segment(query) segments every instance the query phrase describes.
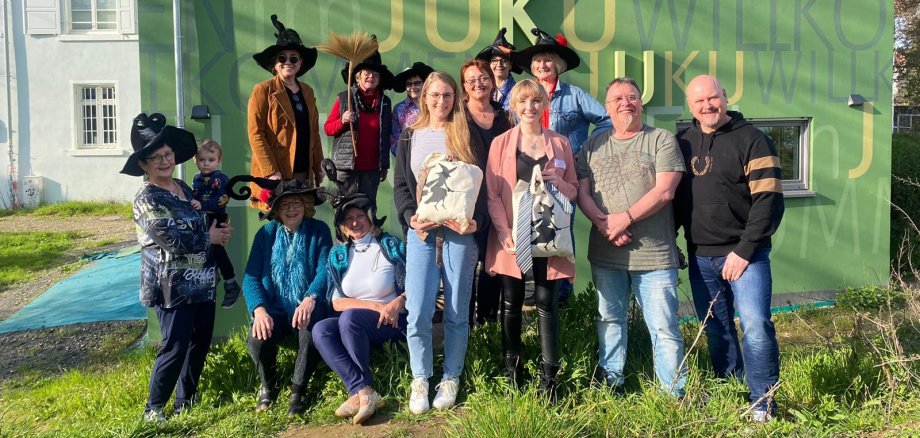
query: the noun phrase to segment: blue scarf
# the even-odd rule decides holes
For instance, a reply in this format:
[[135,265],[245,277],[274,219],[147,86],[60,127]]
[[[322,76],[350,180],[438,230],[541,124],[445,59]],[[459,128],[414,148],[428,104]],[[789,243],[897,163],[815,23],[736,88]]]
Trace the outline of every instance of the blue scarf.
[[304,225],[302,222],[292,237],[286,227],[280,224],[277,228],[275,241],[272,249],[271,260],[271,270],[272,285],[274,289],[271,293],[281,298],[284,308],[290,312],[300,304],[302,297],[306,294],[308,285],[307,280],[306,264],[307,248],[306,238],[303,232]]

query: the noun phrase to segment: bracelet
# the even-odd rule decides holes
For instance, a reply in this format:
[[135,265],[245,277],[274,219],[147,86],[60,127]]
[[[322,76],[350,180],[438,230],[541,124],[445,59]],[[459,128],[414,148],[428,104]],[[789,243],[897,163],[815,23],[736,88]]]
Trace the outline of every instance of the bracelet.
[[635,221],[628,208],[625,211],[630,223],[630,225],[634,224]]

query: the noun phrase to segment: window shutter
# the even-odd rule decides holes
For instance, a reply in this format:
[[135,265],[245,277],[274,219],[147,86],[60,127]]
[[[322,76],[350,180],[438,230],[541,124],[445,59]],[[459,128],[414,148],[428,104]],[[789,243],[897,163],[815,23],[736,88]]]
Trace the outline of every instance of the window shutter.
[[24,26],[26,34],[39,35],[54,35],[60,33],[59,0],[24,0]]
[[137,34],[137,29],[136,25],[137,21],[135,11],[135,0],[118,0],[118,23],[119,31],[123,34]]

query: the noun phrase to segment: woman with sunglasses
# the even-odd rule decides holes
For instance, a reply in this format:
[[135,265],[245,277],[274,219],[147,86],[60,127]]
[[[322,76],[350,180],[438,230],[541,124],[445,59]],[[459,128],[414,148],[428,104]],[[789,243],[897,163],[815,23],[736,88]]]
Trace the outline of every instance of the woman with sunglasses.
[[[325,122],[324,128],[327,136],[333,137],[331,156],[338,174],[334,177],[344,184],[355,186],[376,204],[376,195],[379,184],[386,179],[390,163],[389,155],[391,130],[391,101],[383,92],[392,87],[394,77],[382,60],[379,51],[353,67],[352,88],[339,93]],[[348,83],[348,65],[341,71],[343,80]],[[349,93],[351,93],[351,107],[348,106]]]
[[[296,31],[287,28],[272,15],[272,23],[278,31],[277,43],[252,56],[260,66],[274,75],[271,79],[256,84],[248,101],[248,133],[252,154],[251,176],[273,179],[297,179],[312,187],[319,186],[323,177],[321,166],[323,152],[320,138],[315,94],[311,87],[298,79],[315,65],[318,50],[303,45]],[[255,198],[262,199],[261,190],[257,185],[251,185]],[[267,210],[267,204],[254,200],[252,206]]]
[[397,144],[403,130],[412,124],[418,119],[419,111],[419,100],[423,83],[430,73],[435,70],[429,66],[421,62],[415,62],[412,66],[407,68],[395,76],[393,87],[393,91],[399,93],[405,91],[407,96],[405,100],[395,105],[393,109],[392,120],[391,143],[391,152],[395,157]]
[[[460,73],[464,89],[464,105],[471,138],[474,143],[482,145],[487,157],[489,148],[495,138],[512,128],[509,115],[498,103],[492,100],[495,83],[493,73],[486,61],[474,59],[466,62],[461,68]],[[471,299],[470,320],[479,324],[496,321],[499,305],[500,287],[496,279],[481,268]],[[490,227],[490,222],[488,216],[485,222],[479,223],[476,238],[480,256],[480,262],[484,263],[485,250]]]
[[432,153],[444,153],[458,160],[484,168],[486,156],[484,149],[471,139],[466,117],[461,105],[456,81],[446,72],[436,71],[429,75],[422,88],[419,120],[403,132],[399,140],[394,178],[394,196],[399,218],[407,237],[406,308],[408,312],[407,336],[413,380],[411,384],[409,407],[412,413],[419,414],[429,411],[429,379],[433,374],[432,323],[439,286],[444,284],[444,370],[433,405],[439,409],[447,409],[455,404],[466,353],[469,330],[469,304],[474,270],[479,255],[473,234],[486,215],[485,197],[480,192],[473,218],[465,230],[454,220],[442,224],[420,221],[417,214],[416,188],[423,161]]

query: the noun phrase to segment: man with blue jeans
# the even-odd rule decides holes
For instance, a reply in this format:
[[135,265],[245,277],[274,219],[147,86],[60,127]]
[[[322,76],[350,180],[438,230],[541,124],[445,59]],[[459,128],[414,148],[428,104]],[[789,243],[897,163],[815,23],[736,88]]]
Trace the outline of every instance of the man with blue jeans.
[[[683,226],[689,253],[689,274],[697,315],[705,325],[713,368],[717,377],[744,376],[750,391],[752,421],[763,422],[770,420],[776,407],[773,393],[779,377],[779,350],[771,317],[772,281],[769,256],[772,236],[778,228],[784,212],[781,168],[776,148],[768,137],[744,119],[740,113],[727,111],[726,93],[716,78],[701,74],[687,85],[686,99],[695,120],[691,126],[678,132],[677,138],[689,171],[680,185],[675,203],[679,224]],[[739,313],[743,336],[741,348],[734,322],[735,311]]]
[[606,384],[618,389],[624,383],[629,301],[632,294],[636,295],[652,340],[656,376],[663,391],[675,397],[683,397],[686,374],[681,366],[684,348],[683,338],[678,325],[677,271],[678,253],[671,202],[685,167],[674,137],[670,132],[644,125],[641,120],[642,108],[641,93],[635,81],[628,78],[616,78],[607,87],[605,105],[615,128],[611,133],[594,136],[585,143],[578,155],[576,168],[579,181],[578,205],[594,225],[589,238],[588,258],[598,298],[599,371]]

